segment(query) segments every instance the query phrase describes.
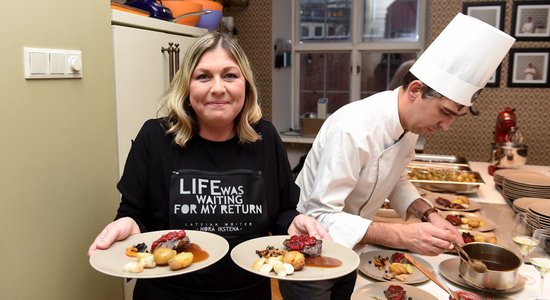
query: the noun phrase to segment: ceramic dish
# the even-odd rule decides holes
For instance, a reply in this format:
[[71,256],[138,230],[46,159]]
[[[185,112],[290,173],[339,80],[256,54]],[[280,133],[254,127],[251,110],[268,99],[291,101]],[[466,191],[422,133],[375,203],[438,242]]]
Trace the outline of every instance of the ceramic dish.
[[440,204],[435,201],[439,197],[444,198],[450,201],[459,196],[453,194],[441,193],[437,193],[433,192],[425,195],[424,197],[429,200],[433,203],[435,207],[441,210],[456,211],[467,212],[476,211],[480,209],[481,205],[477,202],[473,200],[468,197],[469,202],[469,206],[466,208],[460,208],[460,209],[448,207]]
[[285,277],[279,277],[276,273],[272,272],[266,274],[252,269],[252,264],[260,257],[254,252],[264,249],[269,246],[274,246],[275,248],[284,249],[283,241],[291,236],[267,236],[246,241],[236,246],[231,252],[231,257],[238,266],[246,270],[262,276],[279,279],[280,280],[303,281],[322,280],[340,277],[354,271],[359,266],[359,256],[352,250],[340,244],[331,241],[323,240],[321,256],[335,258],[341,261],[342,265],[338,267],[331,268],[311,267],[306,265],[303,269]]
[[[471,219],[476,219],[484,222],[484,225],[476,228],[474,228],[463,226],[456,226],[457,228],[475,231],[483,231],[481,232],[494,230],[496,228],[496,224],[491,220],[486,217],[481,215],[478,213],[465,212],[455,211],[442,211],[438,213],[444,218],[446,218],[448,214],[449,215],[456,215],[464,217]],[[462,224],[465,225],[467,224]]]
[[[368,276],[376,280],[383,281],[387,281],[383,276],[388,272],[389,268],[389,262],[385,269],[379,269],[374,265],[373,260],[380,255],[381,257],[388,258],[393,254],[400,251],[390,250],[378,250],[376,251],[371,251],[361,254],[360,257],[359,271]],[[419,271],[416,267],[412,266],[413,270],[413,274],[411,274],[401,283],[410,284],[415,284],[424,282],[429,280],[429,278]],[[417,256],[413,255],[413,258],[418,262],[431,271],[433,270],[432,266],[426,261],[421,258]],[[392,279],[392,282],[401,282],[396,279]]]
[[367,284],[362,287],[355,290],[351,296],[351,300],[357,300],[380,299],[386,299],[384,294],[384,290],[387,290],[390,285],[396,285],[400,286],[405,290],[406,294],[405,300],[406,299],[438,300],[437,298],[431,294],[423,290],[413,286],[392,282],[380,282],[374,283]]
[[451,258],[441,262],[439,265],[439,271],[442,276],[446,279],[456,284],[473,290],[480,291],[486,293],[503,294],[516,292],[524,288],[525,283],[525,279],[523,276],[519,275],[517,284],[513,287],[509,289],[496,291],[497,290],[486,289],[474,287],[470,285],[460,276],[459,271],[460,258]]
[[229,243],[222,237],[211,233],[199,231],[186,230],[187,235],[192,243],[196,244],[208,253],[208,259],[198,262],[192,263],[189,267],[175,271],[171,270],[168,266],[160,266],[150,269],[146,269],[140,273],[128,273],[123,271],[123,268],[126,263],[137,260],[136,258],[128,257],[125,253],[127,248],[140,243],[146,243],[149,249],[152,243],[163,235],[175,230],[166,230],[162,231],[156,231],[133,235],[122,241],[115,242],[111,247],[105,250],[95,250],[89,260],[91,266],[98,271],[111,276],[127,278],[156,278],[174,276],[192,272],[206,267],[220,260],[229,251]]

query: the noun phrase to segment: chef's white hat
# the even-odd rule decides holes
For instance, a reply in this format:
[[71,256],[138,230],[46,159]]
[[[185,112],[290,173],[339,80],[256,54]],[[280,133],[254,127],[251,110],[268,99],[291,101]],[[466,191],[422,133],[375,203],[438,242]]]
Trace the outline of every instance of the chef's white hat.
[[472,106],[472,98],[478,90],[482,89],[494,73],[500,63],[514,42],[514,38],[490,25],[475,18],[459,13],[447,26],[418,59],[415,64],[411,67],[410,72],[427,85],[449,99],[466,106]]

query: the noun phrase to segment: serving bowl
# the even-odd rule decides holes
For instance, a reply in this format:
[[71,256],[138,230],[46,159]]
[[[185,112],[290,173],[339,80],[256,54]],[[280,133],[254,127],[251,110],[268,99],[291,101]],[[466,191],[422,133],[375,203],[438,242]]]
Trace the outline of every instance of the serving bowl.
[[208,30],[213,31],[217,29],[222,19],[223,15],[223,6],[219,3],[214,1],[208,0],[185,0],[185,2],[195,2],[201,4],[203,10],[207,10],[212,11],[208,14],[202,15],[195,27],[203,28]]
[[485,263],[488,269],[485,273],[480,273],[471,268],[464,256],[460,254],[459,273],[466,282],[472,286],[484,289],[497,290],[507,290],[515,286],[518,281],[518,270],[522,263],[520,258],[513,252],[495,244],[480,242],[473,242],[463,245],[464,251],[473,259],[478,259]]
[[[170,9],[174,18],[176,18],[182,15],[202,11],[203,7],[199,2],[179,0],[162,0],[162,4]],[[186,25],[190,26],[194,26],[198,23],[201,16],[199,15],[190,15],[180,19],[175,22]]]

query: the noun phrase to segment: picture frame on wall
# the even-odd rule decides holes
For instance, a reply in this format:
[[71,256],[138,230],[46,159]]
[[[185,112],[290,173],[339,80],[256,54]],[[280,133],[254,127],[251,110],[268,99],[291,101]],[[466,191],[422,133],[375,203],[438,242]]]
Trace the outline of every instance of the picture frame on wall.
[[506,3],[502,1],[494,1],[490,2],[463,2],[463,14],[471,16],[483,21],[491,25],[500,30],[504,30],[505,5]]
[[[505,7],[506,3],[502,1],[491,1],[487,2],[463,2],[463,14],[471,16],[485,22],[486,23],[493,26],[498,29],[503,31],[504,29]],[[490,78],[485,87],[499,87],[500,81],[500,75],[501,69],[500,64],[499,66],[491,78]]]
[[550,87],[549,78],[549,66],[550,48],[514,48],[509,51],[509,66],[508,87]]
[[513,1],[512,24],[512,35],[519,41],[539,41],[550,40],[550,1]]

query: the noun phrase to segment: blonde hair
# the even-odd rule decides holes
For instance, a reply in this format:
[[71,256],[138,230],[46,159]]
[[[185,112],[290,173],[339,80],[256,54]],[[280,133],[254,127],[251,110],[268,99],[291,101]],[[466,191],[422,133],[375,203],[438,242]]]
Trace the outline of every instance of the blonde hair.
[[189,98],[191,77],[200,59],[205,52],[218,48],[226,50],[236,61],[245,79],[245,97],[242,111],[236,116],[235,123],[236,131],[240,142],[254,142],[262,138],[252,127],[263,117],[258,102],[258,94],[249,60],[241,47],[232,36],[217,32],[209,32],[196,40],[184,53],[181,67],[174,77],[168,89],[162,98],[159,109],[159,114],[165,111],[168,122],[167,132],[173,134],[175,143],[183,147],[199,130],[195,112],[191,107]]

